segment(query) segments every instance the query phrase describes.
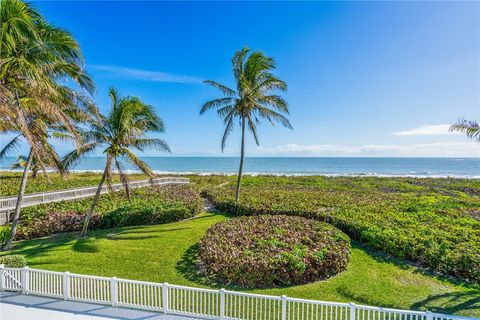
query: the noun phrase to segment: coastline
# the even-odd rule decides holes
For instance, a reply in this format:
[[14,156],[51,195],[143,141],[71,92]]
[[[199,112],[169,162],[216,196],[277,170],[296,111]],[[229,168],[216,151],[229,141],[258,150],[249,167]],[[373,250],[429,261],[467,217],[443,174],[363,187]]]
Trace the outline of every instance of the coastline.
[[[259,176],[273,176],[296,177],[311,177],[315,176],[332,177],[366,177],[389,178],[398,178],[447,179],[466,179],[475,180],[480,179],[480,173],[476,175],[440,174],[434,173],[413,173],[399,174],[373,173],[368,172],[362,173],[324,173],[320,172],[304,173],[300,172],[296,173],[276,172],[244,172],[243,176],[250,176],[254,177]],[[154,173],[160,175],[166,175],[185,176],[189,175],[206,176],[236,176],[237,172],[208,171],[210,172],[198,171],[171,171],[153,170]],[[103,172],[103,169],[75,169],[70,171],[70,173],[95,173],[99,174]],[[21,173],[21,170],[13,169],[6,169],[0,168],[0,173]],[[141,174],[141,172],[137,170],[124,170],[125,173],[130,174]],[[47,172],[55,172],[55,170],[47,170]],[[117,173],[117,170],[112,170],[113,173]]]

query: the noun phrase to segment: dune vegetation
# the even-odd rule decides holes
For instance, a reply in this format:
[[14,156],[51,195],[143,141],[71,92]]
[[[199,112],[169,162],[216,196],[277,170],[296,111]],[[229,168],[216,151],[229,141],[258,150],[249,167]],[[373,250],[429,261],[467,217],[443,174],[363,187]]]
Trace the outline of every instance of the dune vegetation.
[[206,190],[205,195],[221,210],[237,215],[279,214],[286,215],[295,215],[312,218],[331,223],[345,232],[352,238],[372,248],[403,259],[416,262],[437,272],[480,284],[480,180],[442,179],[385,178],[325,177],[249,177],[244,180],[243,197],[237,205],[233,198],[234,187],[232,183]]

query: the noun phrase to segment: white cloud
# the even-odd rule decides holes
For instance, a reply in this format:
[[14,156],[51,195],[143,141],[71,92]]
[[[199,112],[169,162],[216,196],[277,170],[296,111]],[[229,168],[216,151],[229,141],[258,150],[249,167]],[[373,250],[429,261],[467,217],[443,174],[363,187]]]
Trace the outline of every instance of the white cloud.
[[393,157],[397,156],[400,157],[480,157],[480,144],[473,142],[454,142],[448,141],[443,142],[402,145],[395,144],[383,145],[337,145],[333,144],[317,145],[309,145],[289,144],[281,146],[266,148],[260,147],[249,150],[250,155],[265,156],[351,156],[380,157],[384,156]]
[[107,73],[111,76],[129,79],[141,80],[157,82],[184,83],[201,83],[202,79],[192,76],[174,74],[166,72],[154,71],[122,67],[118,66],[106,65],[92,65],[91,68],[98,70],[103,71]]
[[449,132],[450,124],[441,124],[439,125],[424,125],[420,127],[402,131],[394,132],[393,135],[400,136],[426,136],[445,135],[458,134],[454,132]]

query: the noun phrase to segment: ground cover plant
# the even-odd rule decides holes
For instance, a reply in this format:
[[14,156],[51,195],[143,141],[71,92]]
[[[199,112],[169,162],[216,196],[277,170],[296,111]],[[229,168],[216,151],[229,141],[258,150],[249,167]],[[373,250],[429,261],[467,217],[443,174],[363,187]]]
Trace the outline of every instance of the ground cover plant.
[[[197,244],[205,234],[206,230],[218,222],[225,221],[229,217],[219,214],[202,214],[192,219],[159,225],[127,227],[91,231],[88,238],[80,238],[75,234],[65,234],[53,237],[16,242],[10,254],[19,254],[25,257],[30,267],[57,271],[67,271],[86,274],[159,282],[199,287],[210,287],[202,279],[197,267],[198,257]],[[480,289],[428,275],[421,269],[372,251],[352,242],[351,258],[346,270],[338,275],[326,280],[297,286],[248,290],[259,294],[286,295],[293,297],[331,301],[350,302],[388,307],[422,310],[480,317]],[[231,286],[224,285],[226,289],[239,289]]]
[[[40,172],[36,178],[29,181],[26,187],[26,194],[76,188],[83,187],[93,187],[99,184],[101,174],[94,172],[84,172],[82,173],[73,173],[69,174],[65,177],[63,177],[57,173],[48,173],[48,180]],[[0,196],[16,196],[17,194],[20,183],[21,173],[15,172],[8,172],[0,172]],[[137,174],[129,174],[129,180],[142,180],[147,179],[145,175]],[[112,178],[113,183],[120,183],[119,175],[113,173]]]
[[328,278],[345,270],[348,264],[349,258],[350,240],[347,235],[331,225],[302,217],[261,215],[254,217],[242,217],[219,223],[211,227],[201,241],[199,247],[199,254],[201,266],[206,276],[216,282],[252,288],[283,286],[307,283]]
[[[123,226],[144,225],[164,223],[190,218],[201,212],[203,208],[203,202],[198,193],[189,186],[170,185],[136,189],[132,190],[132,197],[130,203],[123,192],[118,192],[102,195],[91,221],[91,227],[99,229]],[[22,219],[15,239],[29,239],[57,233],[81,230],[84,217],[92,202],[91,197],[72,201],[65,201],[43,204],[32,207],[28,207],[22,210]]]
[[219,187],[209,189],[203,193],[220,209],[239,215],[278,214],[295,215],[319,219],[333,224],[345,232],[351,237],[373,248],[403,259],[414,261],[437,272],[480,283],[480,181],[476,180],[348,177],[247,177],[243,186],[244,191],[243,198],[237,206],[234,201],[234,187],[232,183]]

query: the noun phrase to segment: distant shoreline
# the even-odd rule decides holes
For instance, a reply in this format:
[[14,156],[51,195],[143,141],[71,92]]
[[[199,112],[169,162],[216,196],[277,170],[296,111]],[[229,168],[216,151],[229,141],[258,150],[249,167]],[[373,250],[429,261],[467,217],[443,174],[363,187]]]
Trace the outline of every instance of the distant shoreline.
[[[243,176],[273,176],[296,177],[313,177],[317,176],[328,177],[365,177],[388,178],[422,178],[426,179],[430,178],[435,179],[470,179],[475,180],[480,179],[480,175],[465,175],[443,174],[391,174],[369,173],[286,173],[276,172],[244,172]],[[187,175],[208,176],[234,176],[238,173],[228,172],[197,172],[193,171],[183,172],[154,170],[154,173],[161,175],[178,175],[183,176]],[[104,170],[96,169],[87,169],[83,170],[71,170],[70,173],[73,174],[88,173],[101,174]],[[21,173],[21,170],[16,170],[0,169],[0,173]],[[133,170],[124,170],[128,174],[141,174],[141,172]],[[56,172],[53,170],[47,170],[47,172]],[[116,170],[112,170],[113,173],[116,173]]]
[[[449,178],[480,178],[480,158],[351,158],[347,157],[341,158],[298,158],[276,157],[267,158],[253,157],[245,158],[244,172],[248,175],[254,176],[261,175],[288,176],[360,176],[393,177]],[[239,159],[230,157],[144,157],[143,159],[155,173],[169,175],[186,175],[190,174],[205,175],[236,175],[238,171]],[[105,158],[87,158],[72,168],[72,172],[103,172],[105,164]],[[0,164],[0,170],[9,170],[11,164],[15,162],[15,158],[10,158]],[[130,173],[137,173],[136,168],[124,161],[124,171]]]

